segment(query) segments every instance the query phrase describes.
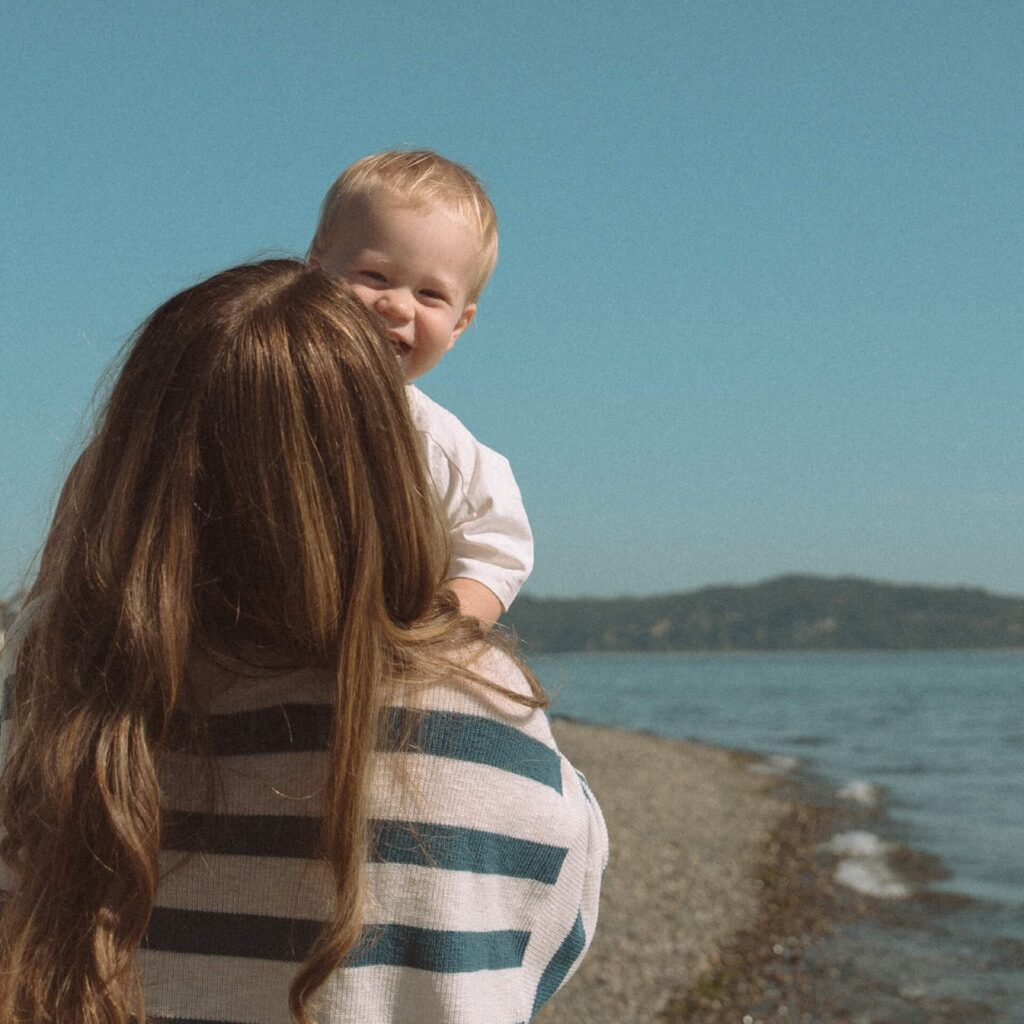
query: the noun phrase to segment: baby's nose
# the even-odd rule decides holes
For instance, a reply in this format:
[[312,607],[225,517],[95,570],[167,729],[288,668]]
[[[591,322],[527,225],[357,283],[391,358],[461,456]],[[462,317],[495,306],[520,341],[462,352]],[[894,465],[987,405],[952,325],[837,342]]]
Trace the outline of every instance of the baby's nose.
[[407,320],[412,318],[412,306],[407,297],[398,292],[386,292],[380,295],[375,305],[378,313],[389,318]]

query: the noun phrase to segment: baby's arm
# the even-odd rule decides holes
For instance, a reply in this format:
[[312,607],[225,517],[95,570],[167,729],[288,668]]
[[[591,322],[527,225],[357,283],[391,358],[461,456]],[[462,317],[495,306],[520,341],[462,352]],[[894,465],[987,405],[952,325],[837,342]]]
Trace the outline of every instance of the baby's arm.
[[451,546],[449,581],[464,613],[477,618],[489,628],[511,604],[533,567],[533,538],[517,484],[507,459],[478,442],[459,420],[411,385],[408,389],[411,413],[420,436],[430,476],[448,523]]
[[494,625],[504,609],[498,598],[488,587],[476,580],[466,577],[457,577],[448,582],[456,595],[463,615],[477,618],[486,629]]

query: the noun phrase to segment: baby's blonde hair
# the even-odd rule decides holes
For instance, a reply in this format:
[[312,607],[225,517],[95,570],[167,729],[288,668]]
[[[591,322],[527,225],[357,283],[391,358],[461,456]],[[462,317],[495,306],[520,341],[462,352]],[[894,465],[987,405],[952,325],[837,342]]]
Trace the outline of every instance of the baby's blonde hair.
[[355,205],[385,198],[413,207],[442,206],[460,218],[478,233],[481,247],[478,272],[469,296],[470,303],[476,301],[492,273],[497,260],[498,243],[497,218],[494,207],[477,177],[465,167],[429,150],[393,151],[363,157],[346,168],[327,192],[322,203],[317,229],[309,249],[309,258],[320,258],[345,228],[346,219]]

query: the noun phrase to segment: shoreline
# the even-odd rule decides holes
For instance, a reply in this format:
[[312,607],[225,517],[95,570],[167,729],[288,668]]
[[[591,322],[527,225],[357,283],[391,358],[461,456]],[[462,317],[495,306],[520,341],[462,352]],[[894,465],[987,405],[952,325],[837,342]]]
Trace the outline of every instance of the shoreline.
[[[747,1020],[813,1021],[817,1024],[847,1022],[846,1016],[820,1015],[824,1007],[817,1005],[815,976],[805,957],[809,946],[832,931],[839,911],[833,884],[815,852],[831,832],[839,813],[830,808],[794,802],[773,833],[759,873],[763,896],[754,921],[734,935],[722,949],[713,966],[694,986],[679,990],[658,1019],[670,1024],[720,1024],[724,1014]],[[813,1003],[814,1017],[805,1016]]]
[[796,806],[784,793],[786,779],[748,770],[759,758],[713,746],[557,718],[552,723],[558,745],[585,775],[604,811],[611,839],[611,853],[603,888],[600,916],[593,945],[575,976],[537,1017],[539,1024],[582,1024],[590,1021],[619,1024],[677,1020],[685,995],[721,969],[724,952],[754,922],[773,882],[762,874],[771,845],[785,840],[784,824]]
[[[557,743],[587,778],[604,811],[610,833],[611,852],[594,943],[576,974],[535,1019],[541,1024],[641,1024],[742,1024],[857,1024],[883,1020],[889,1024],[995,1024],[992,1007],[966,995],[935,999],[902,983],[899,944],[935,924],[937,914],[966,899],[923,889],[907,900],[879,900],[848,889],[833,879],[839,859],[824,846],[836,832],[857,827],[862,813],[841,804],[824,784],[770,770],[770,759],[741,751],[555,717],[552,724]],[[942,877],[941,867],[932,856],[902,846],[894,853],[922,883]]]

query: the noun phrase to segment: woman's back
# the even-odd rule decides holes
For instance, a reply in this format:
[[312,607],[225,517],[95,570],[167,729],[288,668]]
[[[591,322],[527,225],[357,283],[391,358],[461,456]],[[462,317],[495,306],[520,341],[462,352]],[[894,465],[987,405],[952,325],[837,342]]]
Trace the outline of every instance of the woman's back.
[[[574,770],[557,752],[544,714],[478,688],[448,683],[402,691],[412,699],[384,710],[369,806],[373,829],[364,942],[320,992],[314,1014],[318,1024],[394,1021],[398,1024],[513,1024],[528,1020],[569,974],[592,937],[607,841],[599,811]],[[311,670],[235,681],[207,660],[194,669],[222,691],[209,715],[210,741],[220,782],[211,815],[205,765],[185,754],[169,754],[163,773],[168,806],[161,881],[141,960],[149,1012],[172,1020],[289,1024],[287,988],[297,963],[304,959],[331,904],[331,882],[316,854],[330,714],[329,681]],[[491,653],[481,668],[485,676],[528,695],[525,681],[507,658]],[[407,736],[410,750],[398,752]]]

